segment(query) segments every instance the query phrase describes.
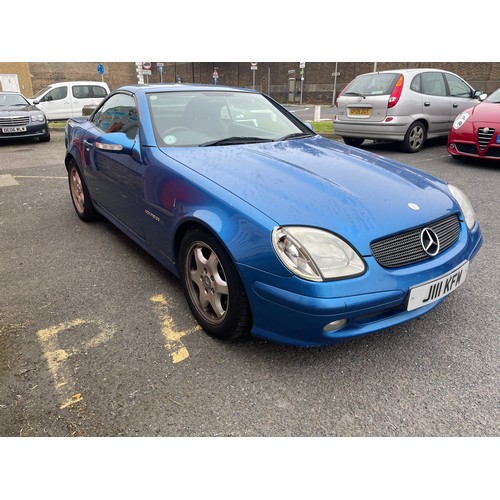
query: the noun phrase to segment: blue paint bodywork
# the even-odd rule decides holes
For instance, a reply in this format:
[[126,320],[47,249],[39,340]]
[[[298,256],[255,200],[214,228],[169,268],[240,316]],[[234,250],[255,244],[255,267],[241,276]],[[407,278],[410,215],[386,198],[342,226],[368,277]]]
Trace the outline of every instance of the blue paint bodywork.
[[[98,139],[105,143],[112,134],[105,135],[85,118],[69,120],[66,131],[67,157],[75,160],[88,186],[96,209],[178,276],[178,248],[185,229],[192,224],[200,224],[215,234],[223,244],[236,264],[251,307],[253,321],[252,334],[269,340],[294,345],[326,345],[393,326],[424,314],[441,302],[411,311],[405,310],[409,288],[445,274],[472,258],[481,246],[482,238],[478,223],[470,231],[445,182],[395,161],[315,135],[309,138],[241,145],[202,147],[158,147],[149,115],[147,92],[199,90],[197,86],[176,85],[172,86],[130,86],[114,92],[127,92],[135,97],[139,116],[139,131],[136,141],[130,141],[130,150],[119,154],[85,147]],[[365,262],[366,270],[361,276],[325,282],[307,281],[291,273],[276,255],[271,238],[274,227],[289,225],[312,226],[330,231],[350,243]],[[460,235],[458,241],[445,251],[422,262],[393,269],[383,268],[372,256],[370,244],[375,240],[429,224],[455,212],[460,218]],[[324,331],[325,325],[337,319],[347,319],[346,326],[334,332]],[[410,210],[408,203],[419,205],[420,211]]]

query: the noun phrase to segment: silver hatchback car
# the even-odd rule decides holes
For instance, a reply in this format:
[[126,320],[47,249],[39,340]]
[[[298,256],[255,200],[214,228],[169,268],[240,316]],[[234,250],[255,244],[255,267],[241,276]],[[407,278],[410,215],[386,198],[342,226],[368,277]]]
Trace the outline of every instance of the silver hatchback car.
[[358,75],[339,95],[335,104],[333,123],[335,133],[343,138],[346,144],[359,147],[365,139],[392,141],[400,141],[402,151],[411,153],[418,152],[428,138],[447,136],[456,116],[466,109],[479,103],[478,97],[483,93],[473,89],[468,83],[454,73],[438,69],[424,69],[418,68],[383,71]]

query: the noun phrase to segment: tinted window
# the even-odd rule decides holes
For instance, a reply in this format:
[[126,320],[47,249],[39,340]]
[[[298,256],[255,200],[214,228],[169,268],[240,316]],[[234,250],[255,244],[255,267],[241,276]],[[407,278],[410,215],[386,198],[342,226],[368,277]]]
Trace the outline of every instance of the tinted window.
[[472,96],[472,92],[470,87],[462,80],[456,76],[451,74],[446,74],[445,72],[445,77],[447,81],[450,93],[451,96],[468,98]]
[[418,74],[413,79],[410,85],[410,89],[416,92],[420,93],[422,92],[421,83],[421,76],[422,75]]
[[377,95],[390,95],[392,92],[397,81],[400,76],[398,73],[380,73],[376,74],[368,74],[357,77],[345,90],[344,95],[357,94],[361,94],[366,96]]
[[106,96],[107,94],[107,92],[105,88],[100,86],[94,85],[92,88],[93,97],[102,98]]
[[41,100],[42,102],[47,101],[52,101],[61,100],[67,97],[68,93],[68,90],[66,86],[61,86],[63,87],[57,87],[52,90]]
[[95,126],[99,128],[104,132],[125,132],[129,137],[134,138],[138,129],[138,117],[137,110],[134,98],[127,94],[116,94],[107,100],[94,116],[92,120]]
[[73,96],[78,99],[90,98],[92,97],[91,93],[91,89],[90,86],[86,85],[74,85],[73,88],[72,93],[73,91]]
[[486,98],[485,101],[489,102],[500,103],[500,89],[498,89],[495,91]]
[[422,91],[424,94],[438,96],[446,96],[447,94],[444,78],[442,73],[438,72],[425,72],[421,74],[422,84]]

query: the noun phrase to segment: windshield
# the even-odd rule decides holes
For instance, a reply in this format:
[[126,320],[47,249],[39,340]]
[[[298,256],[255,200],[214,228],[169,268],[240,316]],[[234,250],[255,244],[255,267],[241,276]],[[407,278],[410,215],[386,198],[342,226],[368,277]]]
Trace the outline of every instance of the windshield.
[[215,91],[178,91],[174,92],[159,92],[147,94],[158,147],[209,146],[228,145],[263,142],[290,139],[313,135],[312,131],[299,121],[288,115],[262,94],[247,92]]
[[16,94],[0,94],[0,107],[19,106],[24,106],[29,105],[29,103],[22,95]]
[[364,96],[385,95],[391,94],[392,91],[400,74],[394,73],[374,73],[372,74],[367,74],[359,76],[352,81],[342,94],[345,95],[360,95]]
[[41,96],[49,90],[52,88],[49,86],[47,86],[35,94],[32,98],[32,99],[36,99]]
[[489,95],[487,97],[485,100],[485,102],[487,102],[500,103],[500,89],[497,89]]

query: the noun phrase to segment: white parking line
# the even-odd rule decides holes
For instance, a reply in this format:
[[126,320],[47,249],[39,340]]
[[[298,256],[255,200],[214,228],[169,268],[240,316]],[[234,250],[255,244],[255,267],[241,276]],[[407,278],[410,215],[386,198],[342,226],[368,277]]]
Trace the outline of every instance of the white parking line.
[[0,175],[0,187],[14,186],[19,184],[12,175],[8,174],[3,174],[5,175]]

